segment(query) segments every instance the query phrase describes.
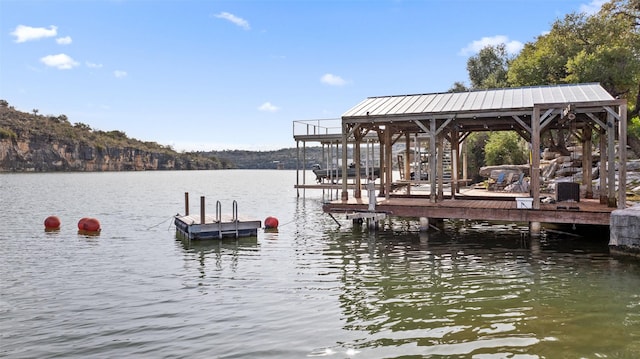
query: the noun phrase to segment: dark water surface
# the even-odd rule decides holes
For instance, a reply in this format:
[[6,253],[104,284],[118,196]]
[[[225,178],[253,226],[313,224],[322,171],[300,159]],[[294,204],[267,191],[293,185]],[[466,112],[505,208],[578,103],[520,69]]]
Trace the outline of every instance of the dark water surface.
[[[398,219],[384,223],[384,231],[373,233],[355,228],[343,219],[341,228],[321,210],[322,193],[307,190],[306,198],[296,198],[294,171],[234,171],[55,174],[1,174],[0,184],[0,358],[111,358],[134,357],[165,358],[520,358],[640,358],[640,262],[610,257],[606,238],[550,235],[534,241],[522,237],[518,226],[448,223],[444,233],[419,234],[417,222]],[[199,196],[206,195],[208,212],[214,214],[216,199],[229,214],[233,200],[237,200],[240,214],[260,219],[275,215],[281,223],[278,233],[259,232],[258,237],[186,244],[176,240],[171,216],[184,212],[184,192],[191,193],[191,212],[198,212]],[[103,227],[99,236],[78,235],[76,224],[81,217],[98,217]],[[63,226],[59,232],[44,232],[43,220],[51,214],[60,217]]]

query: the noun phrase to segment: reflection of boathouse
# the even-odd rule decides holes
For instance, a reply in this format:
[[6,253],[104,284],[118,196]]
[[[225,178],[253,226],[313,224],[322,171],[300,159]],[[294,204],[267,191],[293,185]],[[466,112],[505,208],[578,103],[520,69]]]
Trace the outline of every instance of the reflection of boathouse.
[[[372,153],[368,146],[377,148],[376,159],[380,165],[380,177],[377,183],[378,197],[376,210],[399,216],[435,218],[450,218],[585,224],[609,224],[610,213],[614,208],[626,208],[626,101],[612,98],[598,83],[498,89],[457,93],[443,93],[373,97],[367,98],[347,111],[336,126],[339,132],[320,131],[320,126],[314,127],[315,133],[297,133],[294,125],[294,137],[298,144],[310,141],[319,142],[331,149],[332,160],[341,165],[343,173],[347,172],[349,150],[353,153],[356,166],[360,166],[363,151],[368,157]],[[461,149],[468,134],[480,131],[516,131],[534,149],[529,166],[530,186],[528,192],[516,196],[530,198],[531,210],[520,210],[514,196],[505,200],[505,196],[467,196],[460,192],[467,178],[463,171]],[[590,164],[583,167],[584,196],[572,199],[578,203],[567,206],[541,203],[541,184],[540,163],[541,133],[566,127],[582,146],[584,163],[592,162],[592,148],[599,148],[600,156],[597,198],[593,198],[593,177]],[[400,184],[392,177],[394,144],[405,143],[407,149],[412,148],[417,138],[426,139],[427,151],[435,160],[429,161],[426,177],[429,189],[427,195],[410,194],[399,197],[394,195],[392,189]],[[348,211],[367,211],[367,201],[361,201],[362,178],[356,177],[350,183],[346,178],[336,181],[341,199],[325,204],[324,211],[330,213],[344,213]],[[406,173],[411,172],[411,160],[407,155],[400,169]],[[445,150],[450,158],[450,178],[445,178]],[[404,176],[403,183],[410,186],[423,179]],[[297,183],[298,188],[305,188],[304,183]],[[445,197],[445,183],[448,193]]]

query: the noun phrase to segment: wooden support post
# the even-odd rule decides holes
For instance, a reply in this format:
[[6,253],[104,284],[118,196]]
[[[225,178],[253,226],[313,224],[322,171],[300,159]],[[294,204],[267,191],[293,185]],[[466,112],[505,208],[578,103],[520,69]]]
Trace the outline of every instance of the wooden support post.
[[419,220],[419,229],[421,232],[425,232],[429,230],[429,218],[425,217],[420,217]]
[[619,180],[618,201],[618,208],[622,209],[626,208],[626,187],[627,173],[626,169],[627,153],[627,105],[625,100],[621,100],[618,110],[619,120],[619,172],[618,176]]
[[[296,197],[300,198],[300,190],[298,186],[300,185],[299,175],[300,167],[300,154],[299,141],[296,141]],[[305,170],[304,168],[302,169],[303,173],[303,184],[304,182],[304,178]],[[295,124],[294,126],[294,134],[295,132]]]
[[606,141],[607,143],[606,134],[606,128],[602,128],[600,135],[599,148],[600,152],[599,181],[599,204],[607,204],[607,195],[606,191],[607,185],[607,150]]
[[444,146],[443,141],[444,143],[444,138],[443,134],[437,135],[437,197],[437,201],[441,203],[444,199]]
[[429,135],[430,133],[429,144],[429,172],[430,194],[430,202],[434,204],[437,200],[436,195],[436,190],[437,184],[436,180],[437,174],[436,161],[435,157],[436,153],[436,135],[437,125],[435,119],[430,119],[430,128]]
[[205,197],[203,196],[201,196],[200,201],[200,219],[201,219],[200,223],[203,224],[205,223]]
[[593,159],[592,154],[592,131],[591,127],[587,125],[582,131],[583,145],[582,163],[583,179],[583,183],[585,186],[585,198],[593,198],[592,171],[592,163]]
[[[462,177],[465,181],[469,180],[468,173],[467,152],[466,138],[465,138],[462,143],[461,149],[462,157]],[[469,182],[465,182],[465,186],[469,184]]]
[[383,197],[381,196],[386,196],[386,173],[387,169],[385,167],[385,156],[384,152],[386,141],[386,132],[389,129],[380,129],[378,134],[379,144],[379,153],[380,175],[380,186],[378,196]]
[[344,122],[342,125],[342,181],[342,185],[341,200],[346,201],[348,200],[347,171],[347,145],[348,127]]
[[611,114],[607,114],[607,165],[608,169],[607,176],[607,203],[608,207],[617,207],[615,188],[615,120]]
[[393,163],[392,148],[392,129],[387,125],[385,140],[384,152],[385,164],[385,176],[386,174],[385,183],[385,198],[388,199],[390,195],[391,191],[391,187],[393,180],[392,173],[393,175],[392,168]]
[[355,166],[355,172],[356,174],[355,181],[354,198],[362,198],[361,191],[361,185],[362,183],[360,174],[361,172],[361,154],[360,147],[361,143],[360,140],[360,136],[356,133],[356,141],[353,149]]
[[[405,153],[404,160],[402,166],[404,166],[404,181],[411,181],[411,150],[410,152],[411,146],[411,141],[410,134],[406,132],[405,145]],[[406,187],[406,194],[409,195],[411,194],[411,182]],[[418,139],[415,135],[414,154],[418,144]],[[414,156],[414,161],[419,163],[420,159]],[[418,171],[416,171],[415,175],[418,176]]]
[[541,232],[541,223],[539,222],[530,222],[529,225],[530,234],[532,237],[536,237],[540,236]]
[[534,209],[540,209],[540,107],[534,105],[531,121],[531,127],[532,131],[531,136],[531,176],[531,188],[533,200],[532,207]]
[[455,200],[456,193],[459,193],[459,178],[458,174],[459,156],[459,134],[455,125],[451,132],[451,156],[452,160],[451,181],[451,198]]
[[188,192],[185,192],[185,216],[188,216],[189,214],[189,196]]

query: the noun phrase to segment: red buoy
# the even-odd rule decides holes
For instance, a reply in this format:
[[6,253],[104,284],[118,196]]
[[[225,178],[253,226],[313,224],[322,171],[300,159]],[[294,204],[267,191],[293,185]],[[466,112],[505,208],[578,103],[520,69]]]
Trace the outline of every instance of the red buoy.
[[47,230],[56,230],[60,229],[60,225],[61,225],[60,219],[56,216],[50,216],[45,219],[44,223],[46,231]]
[[79,220],[78,225],[77,225],[79,230],[85,230],[84,227],[85,222],[89,219],[88,217],[84,217]]
[[274,228],[278,228],[279,223],[277,218],[270,216],[265,219],[265,228],[269,229]]
[[96,232],[100,231],[100,221],[95,218],[94,218],[85,217],[80,219],[78,223],[78,227],[79,231],[84,232]]

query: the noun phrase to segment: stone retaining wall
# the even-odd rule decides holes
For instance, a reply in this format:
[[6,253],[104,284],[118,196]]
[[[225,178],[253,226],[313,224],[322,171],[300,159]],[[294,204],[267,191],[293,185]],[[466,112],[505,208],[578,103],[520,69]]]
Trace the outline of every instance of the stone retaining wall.
[[629,208],[616,210],[611,213],[610,224],[610,239],[609,246],[612,253],[617,254],[636,256],[640,257],[640,204]]

